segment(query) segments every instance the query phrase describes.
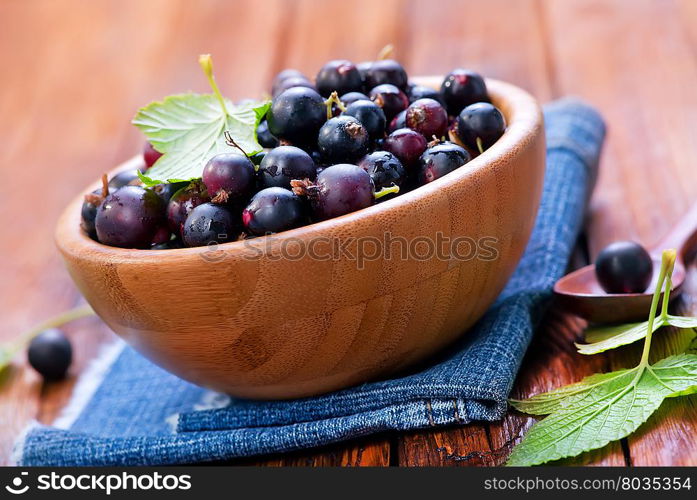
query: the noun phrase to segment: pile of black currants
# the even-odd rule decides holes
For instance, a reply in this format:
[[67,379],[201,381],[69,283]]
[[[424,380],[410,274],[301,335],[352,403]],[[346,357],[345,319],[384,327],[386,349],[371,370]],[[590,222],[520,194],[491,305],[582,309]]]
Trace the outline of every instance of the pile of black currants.
[[[90,236],[103,244],[125,248],[164,249],[199,246],[276,233],[353,212],[437,179],[462,166],[495,143],[507,128],[502,113],[490,103],[484,78],[470,70],[456,69],[446,76],[439,91],[411,83],[404,68],[395,60],[384,59],[356,65],[346,60],[333,60],[321,68],[314,82],[296,70],[288,69],[279,73],[273,82],[271,107],[257,129],[258,141],[266,150],[250,157],[236,147],[233,137],[227,136],[231,151],[212,157],[203,170],[201,179],[189,182],[143,187],[136,172],[124,172],[103,183],[102,188],[86,196],[82,209],[82,227]],[[145,170],[156,162],[160,154],[147,143],[144,152]]]

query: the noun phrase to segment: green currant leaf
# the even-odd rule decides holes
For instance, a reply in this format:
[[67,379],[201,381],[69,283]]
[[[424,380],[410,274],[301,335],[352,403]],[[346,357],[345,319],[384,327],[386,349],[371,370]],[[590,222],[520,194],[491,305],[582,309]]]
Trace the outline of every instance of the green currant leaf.
[[634,369],[606,374],[606,378],[594,384],[592,388],[557,409],[547,417],[533,426],[522,441],[512,452],[506,465],[519,466],[530,466],[572,456],[607,445],[611,441],[622,439],[636,430],[661,404],[666,397],[697,390],[697,355],[682,354],[664,359],[653,365],[640,365]]
[[697,328],[697,317],[684,317],[672,315],[668,314],[666,318],[666,323],[672,326],[679,328]]
[[[575,343],[579,353],[586,355],[591,355],[596,354],[625,345],[632,343],[645,338],[648,331],[648,322],[592,328],[588,329],[585,334],[586,338],[590,343],[584,344]],[[653,325],[653,333],[662,326],[664,326],[664,322],[660,318],[656,318]]]
[[547,415],[566,407],[581,399],[585,398],[590,392],[614,379],[630,376],[634,370],[623,370],[614,372],[602,374],[595,374],[585,378],[580,382],[562,387],[549,392],[538,394],[530,398],[523,400],[509,400],[509,403],[517,410],[524,413],[536,415]]
[[226,143],[224,132],[229,132],[241,149],[250,156],[262,150],[257,140],[256,129],[258,125],[270,106],[270,102],[252,103],[241,106],[235,106],[228,100],[224,100],[225,110],[221,105],[221,99],[214,94],[198,94],[191,93],[169,96],[162,101],[154,102],[139,110],[132,123],[144,133],[155,149],[163,154],[141,179],[147,186],[167,182],[181,182],[199,178],[206,163],[211,157],[220,153],[237,151]]

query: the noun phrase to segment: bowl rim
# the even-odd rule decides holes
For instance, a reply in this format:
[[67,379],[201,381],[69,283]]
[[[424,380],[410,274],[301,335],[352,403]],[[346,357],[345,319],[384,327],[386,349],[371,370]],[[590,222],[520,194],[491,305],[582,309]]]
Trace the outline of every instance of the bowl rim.
[[[258,252],[258,247],[273,238],[274,246],[288,240],[323,235],[339,226],[350,225],[356,221],[369,219],[377,214],[387,212],[395,207],[408,204],[427,197],[446,186],[467,180],[472,177],[479,175],[497,161],[513,153],[533,137],[535,131],[541,129],[543,121],[542,111],[537,101],[526,91],[512,84],[499,80],[486,78],[486,85],[493,103],[502,110],[507,122],[507,130],[492,146],[466,164],[466,168],[459,168],[432,182],[372,206],[344,215],[275,234],[248,239],[216,244],[215,249],[233,253]],[[94,259],[134,263],[134,255],[138,255],[136,260],[145,264],[158,263],[199,255],[203,252],[210,252],[210,246],[159,250],[123,248],[101,244],[89,237],[80,227],[80,208],[84,199],[84,193],[88,193],[102,185],[99,181],[95,181],[82,190],[65,208],[56,225],[55,241],[61,251],[70,254],[89,253]],[[109,171],[110,175],[131,168],[137,168],[142,165],[142,155],[136,155]],[[418,76],[411,78],[412,82],[438,88],[443,76]]]

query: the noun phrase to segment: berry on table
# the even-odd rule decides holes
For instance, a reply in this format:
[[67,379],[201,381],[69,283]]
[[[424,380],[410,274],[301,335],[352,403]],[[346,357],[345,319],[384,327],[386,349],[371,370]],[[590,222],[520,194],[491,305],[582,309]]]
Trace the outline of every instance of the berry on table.
[[28,347],[28,360],[31,366],[47,380],[58,380],[64,378],[71,363],[72,359],[72,348],[70,342],[62,331],[55,328],[42,331],[31,340]]
[[455,69],[447,75],[442,83],[440,92],[449,114],[455,116],[459,114],[464,107],[477,102],[488,102],[489,100],[486,85],[484,80],[479,74],[469,70],[461,69]]
[[428,98],[424,98],[413,102],[407,109],[405,118],[407,127],[420,133],[427,138],[435,137],[440,138],[446,134],[448,125],[448,116],[446,111],[438,101]]
[[481,153],[492,145],[502,136],[505,131],[506,127],[505,119],[499,109],[489,103],[481,102],[466,106],[458,116],[457,134],[465,145],[474,151],[478,151]]
[[385,136],[386,118],[382,109],[372,101],[368,100],[358,100],[348,106],[343,114],[346,116],[351,116],[357,119],[366,129],[371,139],[375,140]]
[[647,251],[640,245],[631,241],[619,241],[609,245],[602,250],[595,261],[595,270],[598,281],[603,289],[608,293],[643,293],[651,282],[653,271],[653,260]]
[[202,180],[207,190],[211,194],[213,203],[225,203],[245,200],[253,193],[255,186],[255,168],[250,159],[244,155],[236,153],[223,153],[215,156],[209,160],[202,172]]
[[462,166],[468,162],[471,158],[470,154],[463,148],[456,144],[449,142],[442,142],[429,147],[425,151],[420,157],[418,177],[419,184],[426,184],[438,179]]
[[344,115],[328,120],[320,129],[317,141],[320,153],[323,159],[328,163],[351,162],[360,158],[366,154],[368,150],[369,140],[369,135],[365,127],[355,117]]
[[98,209],[95,221],[95,228],[97,236],[99,242],[113,246],[127,248],[149,248],[156,232],[165,221],[165,205],[160,197],[152,191],[138,186],[125,186],[108,195]]
[[213,243],[221,243],[236,240],[240,233],[239,223],[227,207],[211,203],[203,203],[193,209],[187,218],[183,226],[182,237],[185,244],[190,247],[204,246]]
[[316,178],[316,168],[315,163],[310,155],[301,149],[293,146],[279,146],[266,154],[259,167],[258,173],[259,183],[262,188],[279,187],[290,189],[290,181],[293,179],[303,179],[307,178],[313,180]]
[[279,232],[298,227],[304,224],[307,217],[303,200],[291,191],[280,187],[270,187],[260,191],[254,195],[249,204],[242,212],[242,220],[244,227],[250,234],[258,236]]
[[321,68],[316,77],[316,87],[321,96],[328,97],[334,91],[341,95],[350,92],[357,92],[361,90],[363,85],[361,74],[353,63],[347,60],[334,60],[327,63]]
[[409,101],[406,95],[397,87],[391,84],[384,84],[374,87],[370,92],[370,99],[383,109],[387,120],[390,121],[400,112],[409,106]]
[[391,133],[387,138],[385,142],[385,149],[394,154],[407,169],[411,169],[417,165],[421,156],[427,148],[427,141],[423,135],[413,130],[406,128],[401,128]]
[[294,144],[307,144],[315,141],[319,130],[327,118],[327,109],[324,99],[314,90],[302,87],[294,87],[283,92],[272,100],[272,104],[267,114],[267,119],[269,130],[276,137]]

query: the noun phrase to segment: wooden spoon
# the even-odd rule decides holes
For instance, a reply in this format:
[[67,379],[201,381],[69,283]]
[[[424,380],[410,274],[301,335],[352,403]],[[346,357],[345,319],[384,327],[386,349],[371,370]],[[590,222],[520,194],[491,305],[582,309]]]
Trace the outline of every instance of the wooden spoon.
[[554,292],[562,307],[575,314],[592,322],[601,323],[627,322],[645,320],[648,316],[651,301],[659,271],[662,250],[672,248],[677,249],[677,258],[672,280],[671,300],[677,296],[685,278],[686,272],[685,264],[688,260],[697,240],[697,204],[695,204],[680,220],[668,235],[667,235],[649,251],[654,261],[654,273],[651,284],[644,293],[622,294],[607,294],[596,280],[595,266],[592,264],[579,269],[558,280],[554,287]]

